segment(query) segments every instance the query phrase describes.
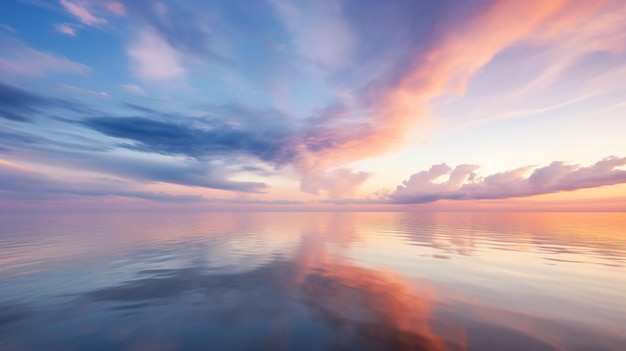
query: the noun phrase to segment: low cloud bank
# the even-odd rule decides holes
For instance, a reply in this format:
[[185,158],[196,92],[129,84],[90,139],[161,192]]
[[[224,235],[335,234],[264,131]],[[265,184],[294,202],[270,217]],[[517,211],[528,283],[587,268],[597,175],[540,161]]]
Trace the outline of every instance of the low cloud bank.
[[[459,165],[453,168],[445,164],[434,165],[428,170],[419,172],[414,174],[394,191],[386,196],[394,203],[408,204],[413,203],[426,203],[441,200],[466,200],[501,199],[530,196],[626,183],[626,170],[619,168],[626,166],[626,157],[621,158],[614,156],[610,156],[601,160],[590,166],[584,167],[578,164],[571,165],[560,161],[556,161],[545,167],[528,166],[515,169],[482,177],[477,173],[479,166],[466,164]],[[441,182],[442,177],[447,179]]]

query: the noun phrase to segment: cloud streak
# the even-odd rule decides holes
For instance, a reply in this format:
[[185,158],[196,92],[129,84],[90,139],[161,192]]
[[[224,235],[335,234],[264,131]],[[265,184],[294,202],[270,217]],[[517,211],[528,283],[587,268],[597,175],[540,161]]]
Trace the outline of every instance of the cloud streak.
[[428,170],[415,173],[392,193],[386,196],[391,202],[404,204],[415,203],[427,203],[442,200],[469,200],[502,199],[524,197],[612,185],[626,183],[626,170],[622,169],[626,164],[626,157],[622,158],[611,156],[586,167],[576,164],[570,165],[560,161],[556,161],[547,166],[538,168],[529,166],[481,177],[476,172],[480,166],[463,164],[453,168],[445,164],[434,165]]
[[55,28],[59,33],[72,36],[76,36],[76,30],[75,26],[72,25],[67,23],[61,23],[63,24],[59,24],[55,25]]
[[[377,79],[373,80],[363,89],[354,94],[350,104],[343,103],[324,110],[315,118],[311,120],[311,133],[308,137],[310,145],[326,144],[333,146],[309,153],[308,165],[327,167],[383,154],[397,147],[422,122],[429,117],[434,100],[463,95],[470,80],[498,54],[504,50],[520,43],[546,43],[558,45],[582,24],[603,21],[598,16],[614,10],[620,3],[616,1],[591,2],[562,0],[546,2],[534,1],[497,0],[462,9],[452,7],[437,12],[439,25],[432,29],[430,37],[422,42],[418,49],[410,53],[404,62],[399,61]],[[612,33],[616,24],[608,26],[593,26],[593,38],[601,38]],[[471,15],[459,17],[457,11],[466,11]],[[404,44],[411,47],[417,47],[407,39]],[[406,10],[409,2],[398,2]]]
[[5,77],[20,76],[32,76],[39,77],[53,72],[58,73],[85,74],[91,71],[89,67],[80,63],[72,61],[64,57],[58,56],[52,54],[34,50],[15,38],[0,34],[0,46],[2,49],[0,52],[0,71]]
[[0,160],[0,192],[5,197],[26,200],[62,200],[72,196],[89,197],[119,197],[136,198],[164,202],[202,202],[206,200],[201,195],[173,195],[160,192],[152,192],[132,190],[129,185],[124,183],[101,180],[97,182],[74,183],[62,182],[41,173]]
[[95,26],[107,23],[106,19],[98,17],[94,15],[83,5],[79,2],[66,0],[61,0],[60,3],[64,8],[65,10],[78,19],[83,23],[90,26]]
[[[273,167],[275,174],[300,177],[300,190],[337,200],[358,196],[357,189],[373,175],[353,169],[354,162],[377,157],[397,149],[432,118],[441,103],[464,96],[468,87],[489,65],[502,64],[494,76],[518,79],[517,83],[535,94],[523,92],[524,109],[509,107],[512,116],[544,104],[537,96],[552,88],[554,80],[563,85],[579,78],[582,83],[596,71],[583,69],[610,64],[605,77],[623,67],[623,2],[612,0],[587,1],[579,0],[532,1],[498,0],[471,1],[351,0],[305,4],[268,0],[242,6],[238,1],[166,1],[59,0],[52,5],[37,1],[38,11],[56,11],[45,26],[65,22],[57,18],[60,9],[77,20],[57,25],[57,30],[73,36],[80,27],[91,31],[71,40],[81,51],[66,52],[93,66],[95,70],[55,53],[38,51],[27,46],[38,42],[27,35],[28,45],[17,39],[22,33],[0,34],[0,75],[10,83],[0,83],[0,119],[9,126],[3,131],[2,152],[31,156],[52,164],[111,174],[136,181],[160,182],[245,192],[265,192],[268,185],[261,182],[234,182],[238,175],[259,177],[261,173],[242,171],[242,165]],[[444,164],[413,176],[387,200],[425,202],[442,198],[486,197],[496,193],[472,186],[515,183],[521,197],[536,191],[559,191],[553,186],[539,185],[540,174],[524,187],[517,183],[531,167],[480,179],[475,165],[463,165],[453,169]],[[67,50],[68,39],[56,36],[66,44],[38,43],[47,50]],[[58,96],[70,93],[93,104],[93,109]],[[540,77],[525,79],[526,71],[509,74],[518,62]],[[451,119],[478,120],[460,107]],[[92,81],[87,77],[57,78],[56,73],[84,74],[91,71]],[[475,105],[507,107],[505,98],[498,103]],[[59,88],[44,96],[40,90]],[[531,65],[525,59],[538,52]],[[60,142],[68,134],[73,142]],[[135,77],[141,86],[130,83]],[[498,114],[485,112],[492,119]],[[536,47],[551,47],[543,52]],[[50,146],[55,152],[42,151]],[[437,180],[447,176],[445,184]],[[600,156],[613,150],[602,150]]]
[[59,99],[47,97],[32,93],[17,87],[0,82],[0,117],[9,120],[21,122],[30,122],[34,121],[37,115],[57,109],[85,114],[93,112],[86,107],[80,104],[63,99]]
[[[269,120],[269,115],[264,112],[247,111],[235,106],[224,108],[229,115],[225,118],[210,118],[182,119],[188,122],[172,121],[163,115],[159,115],[162,119],[142,117],[97,117],[83,120],[82,125],[106,135],[117,138],[130,140],[134,143],[119,143],[122,147],[138,151],[168,155],[186,156],[198,159],[206,159],[215,156],[231,154],[240,154],[254,156],[261,160],[279,165],[285,164],[293,160],[297,155],[289,151],[289,144],[293,135],[288,123],[280,123],[285,118],[278,113],[273,114],[273,121],[260,126],[259,121],[264,117]],[[246,114],[252,112],[252,116]]]

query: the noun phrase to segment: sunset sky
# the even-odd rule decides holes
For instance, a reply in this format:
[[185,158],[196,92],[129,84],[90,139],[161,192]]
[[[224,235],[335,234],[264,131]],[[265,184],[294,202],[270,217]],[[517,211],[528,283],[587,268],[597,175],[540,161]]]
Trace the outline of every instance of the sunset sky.
[[470,0],[212,1],[4,0],[0,5],[0,209],[63,208],[102,208],[121,209],[154,208],[205,209],[272,208],[475,210],[626,210],[626,0]]

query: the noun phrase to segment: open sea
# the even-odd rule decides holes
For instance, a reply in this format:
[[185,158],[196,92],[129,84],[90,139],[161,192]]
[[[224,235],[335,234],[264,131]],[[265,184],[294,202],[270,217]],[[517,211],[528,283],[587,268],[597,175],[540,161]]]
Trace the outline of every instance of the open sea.
[[211,213],[171,214],[159,213],[0,215],[0,351],[45,350],[123,350],[127,351],[218,350],[484,350],[488,351],[543,350],[626,350],[626,213]]

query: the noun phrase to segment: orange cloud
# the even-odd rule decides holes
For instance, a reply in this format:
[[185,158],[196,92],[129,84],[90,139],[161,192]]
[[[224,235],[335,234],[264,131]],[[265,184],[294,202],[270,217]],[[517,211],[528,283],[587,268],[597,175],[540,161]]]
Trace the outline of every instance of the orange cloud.
[[[594,49],[592,44],[604,37],[614,38],[617,29],[624,25],[609,14],[616,11],[624,11],[623,2],[612,0],[589,1],[571,0],[532,1],[498,0],[477,15],[459,23],[441,26],[435,34],[436,39],[433,44],[415,58],[401,80],[390,89],[377,94],[377,102],[363,113],[370,114],[370,123],[354,124],[347,127],[348,131],[332,131],[319,138],[331,138],[339,141],[333,147],[306,157],[298,166],[300,169],[321,168],[382,154],[398,146],[414,127],[428,117],[432,100],[444,96],[463,95],[470,80],[501,51],[519,42],[547,42],[556,45],[564,45],[578,28],[584,27],[585,32],[579,42]],[[346,116],[336,115],[328,118],[346,119]]]

